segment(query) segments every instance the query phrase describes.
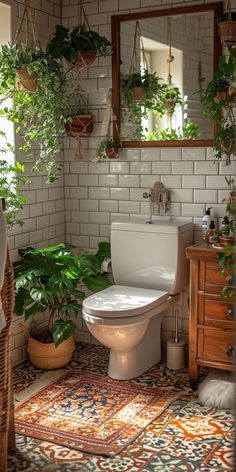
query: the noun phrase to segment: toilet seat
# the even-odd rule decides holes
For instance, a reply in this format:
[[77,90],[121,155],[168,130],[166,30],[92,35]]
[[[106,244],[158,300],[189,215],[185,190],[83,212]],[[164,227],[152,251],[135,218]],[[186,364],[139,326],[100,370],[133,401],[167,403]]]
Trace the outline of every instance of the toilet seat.
[[92,315],[92,317],[107,318],[127,318],[143,314],[151,310],[156,308],[169,298],[168,292],[141,288],[116,285],[112,285],[112,286],[90,296],[83,301],[83,314]]

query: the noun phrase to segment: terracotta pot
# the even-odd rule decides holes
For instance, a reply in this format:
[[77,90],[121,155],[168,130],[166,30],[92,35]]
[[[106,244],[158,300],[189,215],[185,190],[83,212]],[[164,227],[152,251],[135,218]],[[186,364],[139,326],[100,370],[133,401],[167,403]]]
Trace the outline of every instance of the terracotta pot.
[[77,115],[70,117],[71,121],[68,121],[65,125],[65,129],[68,136],[74,137],[78,136],[83,137],[89,137],[93,130],[94,116],[90,114],[85,114],[87,115]]
[[31,363],[35,366],[44,369],[56,369],[64,366],[70,362],[73,353],[75,348],[74,337],[72,336],[64,341],[56,348],[54,343],[42,343],[38,341],[31,337],[29,337],[28,344],[28,351]]
[[83,51],[79,53],[74,63],[74,67],[78,70],[81,70],[92,64],[95,61],[96,57],[96,52],[94,51]]
[[228,245],[229,244],[233,244],[234,238],[232,236],[228,236],[224,235],[225,236],[219,236],[219,242],[222,247],[223,245],[223,247]]
[[119,150],[120,149],[116,148],[112,147],[113,148],[106,148],[106,154],[109,159],[116,159],[118,158]]
[[142,87],[133,87],[132,90],[132,100],[135,101],[139,101],[144,97],[145,93],[145,89]]
[[221,41],[222,43],[235,44],[236,40],[236,21],[230,20],[226,21],[223,21],[218,23],[220,38],[221,36]]
[[38,77],[36,73],[29,74],[29,72],[25,69],[18,69],[17,72],[19,79],[16,84],[16,88],[19,90],[31,92],[35,92],[37,90],[38,86],[37,77]]

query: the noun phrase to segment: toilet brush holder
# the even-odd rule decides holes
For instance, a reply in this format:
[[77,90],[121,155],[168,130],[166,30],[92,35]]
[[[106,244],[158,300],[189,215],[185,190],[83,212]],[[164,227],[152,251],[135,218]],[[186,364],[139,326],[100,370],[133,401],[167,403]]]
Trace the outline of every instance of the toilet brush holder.
[[185,358],[184,354],[185,342],[182,340],[175,341],[174,339],[169,339],[167,342],[167,367],[171,370],[180,370],[184,368],[185,366]]
[[175,312],[175,335],[174,339],[169,339],[167,342],[167,367],[172,370],[180,370],[184,368],[185,364],[184,351],[185,343],[183,340],[179,340],[178,335],[178,309],[176,309]]

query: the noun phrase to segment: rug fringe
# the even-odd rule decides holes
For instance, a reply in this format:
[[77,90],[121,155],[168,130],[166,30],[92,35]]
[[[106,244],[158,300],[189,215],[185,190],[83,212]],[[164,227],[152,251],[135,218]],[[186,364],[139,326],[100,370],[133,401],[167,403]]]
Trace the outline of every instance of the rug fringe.
[[61,377],[67,372],[71,369],[65,369],[61,368],[63,369],[58,369],[54,371],[50,370],[45,372],[28,387],[20,392],[15,393],[14,398],[17,407],[21,405],[24,401],[28,400],[31,396],[42,388],[47,386],[48,385],[54,380],[56,380]]

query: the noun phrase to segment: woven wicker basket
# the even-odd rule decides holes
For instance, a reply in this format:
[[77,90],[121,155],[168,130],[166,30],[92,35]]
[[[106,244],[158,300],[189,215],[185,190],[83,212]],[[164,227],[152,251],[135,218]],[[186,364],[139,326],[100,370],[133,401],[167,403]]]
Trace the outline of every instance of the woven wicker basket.
[[7,472],[7,455],[8,447],[12,447],[14,444],[14,411],[12,393],[12,367],[11,363],[12,335],[12,324],[14,304],[14,290],[13,273],[8,251],[5,269],[3,288],[1,292],[2,304],[7,326],[0,332],[0,472]]
[[221,42],[224,44],[235,44],[236,42],[236,21],[229,20],[227,21],[223,21],[218,23],[220,36],[221,38]]

